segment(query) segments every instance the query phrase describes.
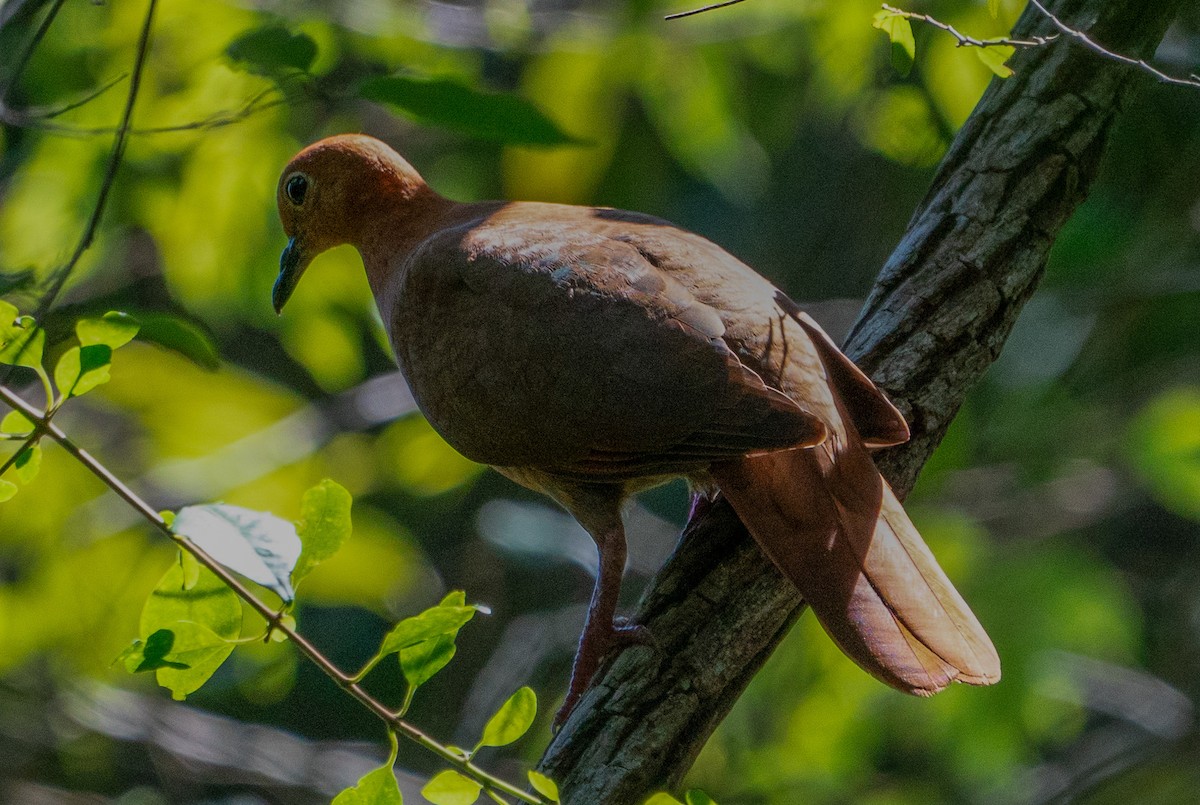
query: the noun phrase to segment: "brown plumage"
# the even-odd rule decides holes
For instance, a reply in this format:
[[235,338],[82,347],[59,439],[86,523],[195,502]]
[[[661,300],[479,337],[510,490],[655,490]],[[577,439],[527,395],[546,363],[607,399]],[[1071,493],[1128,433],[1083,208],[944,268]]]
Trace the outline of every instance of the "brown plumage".
[[563,715],[573,706],[608,650],[617,643],[646,637],[637,628],[613,625],[625,556],[621,504],[631,493],[677,476],[724,493],[767,555],[795,583],[829,634],[858,665],[890,686],[929,696],[954,680],[987,685],[999,679],[999,660],[985,632],[934,560],[867,452],[908,439],[908,428],[899,412],[794,303],[759,275],[711,242],[657,218],[618,210],[523,202],[456,203],[440,197],[391,148],[367,136],[347,135],[326,139],[297,154],[280,178],[278,204],[288,240],[273,297],[280,311],[313,256],[345,242],[357,247],[396,356],[423,413],[448,442],[465,455],[559,501],[591,533],[600,551],[600,568]]

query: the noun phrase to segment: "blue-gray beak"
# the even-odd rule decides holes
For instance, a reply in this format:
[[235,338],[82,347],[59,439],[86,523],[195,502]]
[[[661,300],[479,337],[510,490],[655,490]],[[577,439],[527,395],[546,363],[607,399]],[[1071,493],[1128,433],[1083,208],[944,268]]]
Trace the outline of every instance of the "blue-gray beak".
[[279,314],[295,289],[310,260],[300,247],[296,238],[291,237],[281,255],[279,273],[273,288],[272,301],[275,311]]

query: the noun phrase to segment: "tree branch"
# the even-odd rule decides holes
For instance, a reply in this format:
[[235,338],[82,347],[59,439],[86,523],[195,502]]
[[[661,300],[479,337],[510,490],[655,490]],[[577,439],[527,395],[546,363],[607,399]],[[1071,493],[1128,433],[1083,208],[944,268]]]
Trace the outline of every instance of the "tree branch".
[[[1142,73],[1081,48],[1060,46],[1027,50],[1015,55],[1013,79],[994,80],[941,164],[930,189],[881,274],[845,347],[903,409],[914,431],[911,442],[879,454],[876,462],[900,495],[907,493],[971,388],[997,356],[1023,304],[1035,290],[1057,233],[1091,189],[1118,110]],[[605,668],[543,758],[543,770],[559,781],[567,805],[633,805],[657,788],[677,784],[707,739],[802,611],[800,596],[757,549],[729,508],[721,501],[690,526],[677,549],[643,596],[636,619],[650,628],[660,646],[629,648]],[[1147,5],[1140,0],[1058,0],[1047,5],[1056,17],[1125,53],[1150,57],[1182,2],[1173,0]],[[1029,6],[1014,30],[1014,37],[1048,36],[1056,31],[1043,13]]]

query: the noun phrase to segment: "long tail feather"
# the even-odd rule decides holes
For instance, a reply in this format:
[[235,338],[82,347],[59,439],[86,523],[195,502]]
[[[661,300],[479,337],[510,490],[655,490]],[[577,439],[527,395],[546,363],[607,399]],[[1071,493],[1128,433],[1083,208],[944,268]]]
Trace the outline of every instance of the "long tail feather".
[[881,681],[907,693],[930,696],[954,681],[980,685],[995,683],[1000,677],[999,659],[985,631],[937,563],[860,442],[842,446],[840,450],[827,443],[811,449],[799,449],[746,457],[712,466],[714,478],[765,553],[798,588],[825,629],[851,659]]

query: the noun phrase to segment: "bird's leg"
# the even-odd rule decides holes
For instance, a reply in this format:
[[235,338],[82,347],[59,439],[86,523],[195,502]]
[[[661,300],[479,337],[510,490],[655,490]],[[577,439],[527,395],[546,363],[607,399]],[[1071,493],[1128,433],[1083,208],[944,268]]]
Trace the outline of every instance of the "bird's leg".
[[555,726],[561,726],[575,706],[608,653],[615,647],[636,642],[646,642],[647,631],[641,626],[617,623],[615,615],[626,558],[626,544],[623,526],[618,518],[615,524],[592,535],[599,552],[599,569],[588,610],[586,624],[575,656],[570,682],[565,700],[555,718]]

